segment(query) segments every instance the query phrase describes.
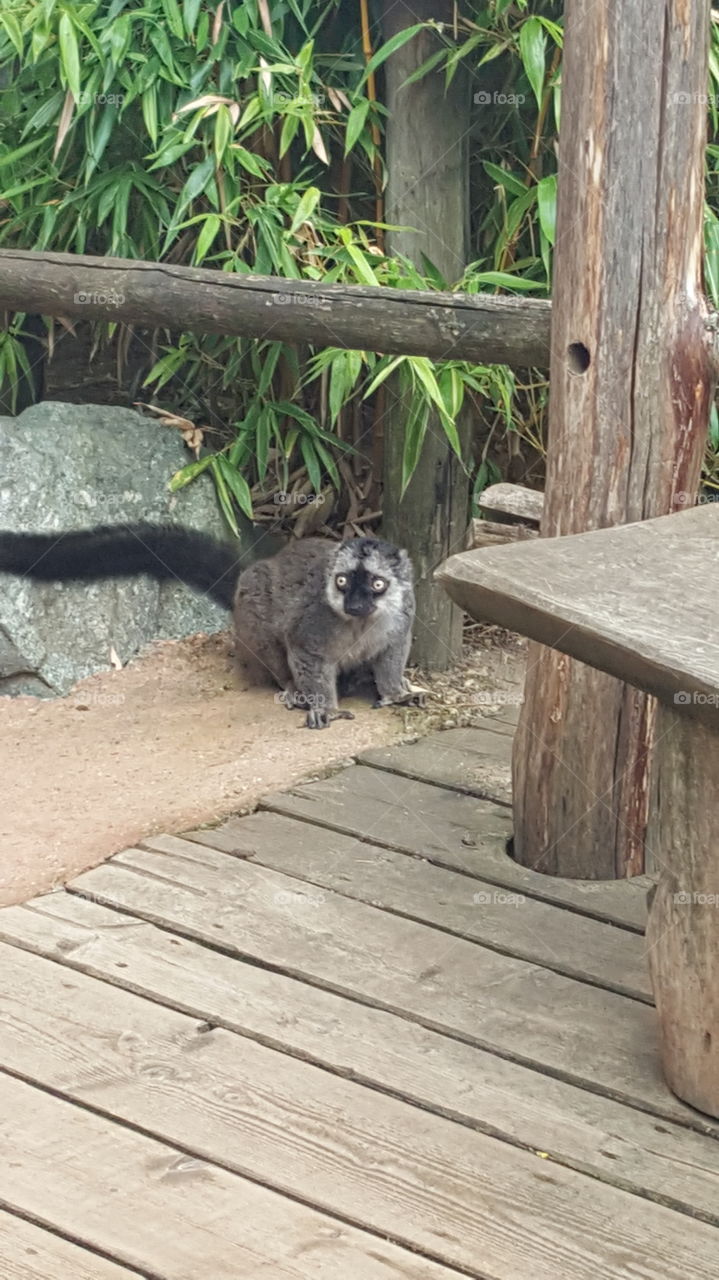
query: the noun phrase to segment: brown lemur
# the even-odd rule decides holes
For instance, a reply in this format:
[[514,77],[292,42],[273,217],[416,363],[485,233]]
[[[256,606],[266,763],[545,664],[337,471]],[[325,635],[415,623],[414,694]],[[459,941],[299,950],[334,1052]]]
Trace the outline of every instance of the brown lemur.
[[319,538],[293,541],[271,559],[258,560],[244,568],[235,548],[201,533],[179,527],[138,524],[102,527],[80,532],[29,534],[0,531],[0,570],[42,581],[85,581],[145,574],[158,581],[179,580],[233,612],[238,660],[256,683],[273,682],[281,688],[286,706],[305,708],[307,728],[326,728],[334,718],[353,718],[351,712],[338,710],[338,678],[363,670],[372,675],[377,694],[376,706],[422,701],[424,691],[410,685],[405,675],[415,611],[412,567],[407,552],[375,538],[363,537],[335,543]]

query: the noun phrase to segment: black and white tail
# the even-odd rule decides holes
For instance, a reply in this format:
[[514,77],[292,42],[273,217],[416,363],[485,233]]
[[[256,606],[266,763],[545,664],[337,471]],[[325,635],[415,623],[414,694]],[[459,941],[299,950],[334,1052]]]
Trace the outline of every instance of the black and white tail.
[[159,581],[179,581],[197,592],[204,594],[229,611],[232,607],[237,579],[244,565],[237,549],[200,532],[177,526],[160,526],[138,523],[121,526],[101,526],[86,531],[34,534],[0,531],[0,570],[42,581],[91,581],[109,577],[129,577],[145,574]]

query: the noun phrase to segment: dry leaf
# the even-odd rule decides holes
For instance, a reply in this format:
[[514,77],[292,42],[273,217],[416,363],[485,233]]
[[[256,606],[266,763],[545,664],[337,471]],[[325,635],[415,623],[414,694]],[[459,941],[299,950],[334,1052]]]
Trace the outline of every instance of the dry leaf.
[[212,31],[212,44],[215,45],[219,39],[222,27],[222,14],[224,6],[224,0],[222,0],[216,11]]
[[197,459],[204,441],[204,432],[206,428],[198,426],[190,420],[154,405],[134,401],[134,408],[146,410],[158,418],[162,425],[177,429],[181,432],[184,441],[187,446],[194,454]]
[[260,15],[263,29],[266,35],[271,39],[273,35],[270,13],[267,0],[258,0],[258,8]]
[[118,670],[122,670],[123,665],[122,662],[113,646],[110,646],[110,664],[113,669]]
[[54,161],[57,157],[71,124],[75,106],[75,100],[71,91],[68,89],[66,93],[65,99],[58,124],[58,130],[53,155]]
[[315,153],[322,162],[329,165],[329,159],[319,128],[315,125],[314,133],[312,141],[312,148]]

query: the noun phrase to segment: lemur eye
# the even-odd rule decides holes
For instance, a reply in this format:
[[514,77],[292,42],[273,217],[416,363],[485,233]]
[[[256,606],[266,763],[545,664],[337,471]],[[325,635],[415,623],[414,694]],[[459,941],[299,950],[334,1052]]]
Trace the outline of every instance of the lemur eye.
[[338,589],[342,590],[346,588],[348,581],[347,576],[343,574],[338,574],[335,579],[335,583]]
[[373,580],[372,585],[372,591],[378,594],[385,591],[387,586],[387,582],[383,579],[378,577]]

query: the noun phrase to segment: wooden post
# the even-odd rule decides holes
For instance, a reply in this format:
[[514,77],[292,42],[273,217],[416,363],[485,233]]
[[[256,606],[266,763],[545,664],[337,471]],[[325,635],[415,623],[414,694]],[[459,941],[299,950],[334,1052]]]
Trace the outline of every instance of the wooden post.
[[[559,171],[559,194],[553,291],[550,418],[543,534],[552,537],[666,514],[693,501],[698,484],[712,390],[713,366],[701,281],[709,0],[633,0],[629,6],[620,0],[567,0]],[[655,706],[646,696],[563,655],[530,645],[525,701],[514,746],[515,857],[522,864],[549,873],[588,878],[610,878],[642,872],[648,809],[647,765]]]
[[[444,71],[435,71],[405,88],[404,81],[439,47],[435,33],[425,30],[389,57],[386,65],[386,150],[388,174],[387,223],[414,229],[387,232],[387,251],[402,253],[421,266],[423,251],[450,284],[462,275],[467,261],[469,223],[468,146],[472,100],[466,79],[460,72],[446,91]],[[384,536],[409,550],[417,576],[417,620],[411,660],[431,669],[445,670],[461,653],[462,614],[432,578],[435,567],[465,544],[469,514],[469,481],[449,446],[438,418],[431,416],[420,459],[404,498],[400,501],[402,459],[406,406],[388,385],[384,431]],[[383,36],[385,40],[419,21],[434,19],[452,21],[452,4],[446,0],[382,0]],[[455,339],[448,329],[444,356],[456,359]],[[468,422],[456,424],[466,443]]]
[[716,855],[716,821],[719,810],[719,740],[716,729],[697,722],[668,706],[659,706],[656,758],[657,791],[660,801],[650,820],[646,841],[663,873],[651,907],[647,932],[648,959],[659,1021],[663,1069],[669,1086],[682,1100],[715,1117],[719,1117],[719,861]]

